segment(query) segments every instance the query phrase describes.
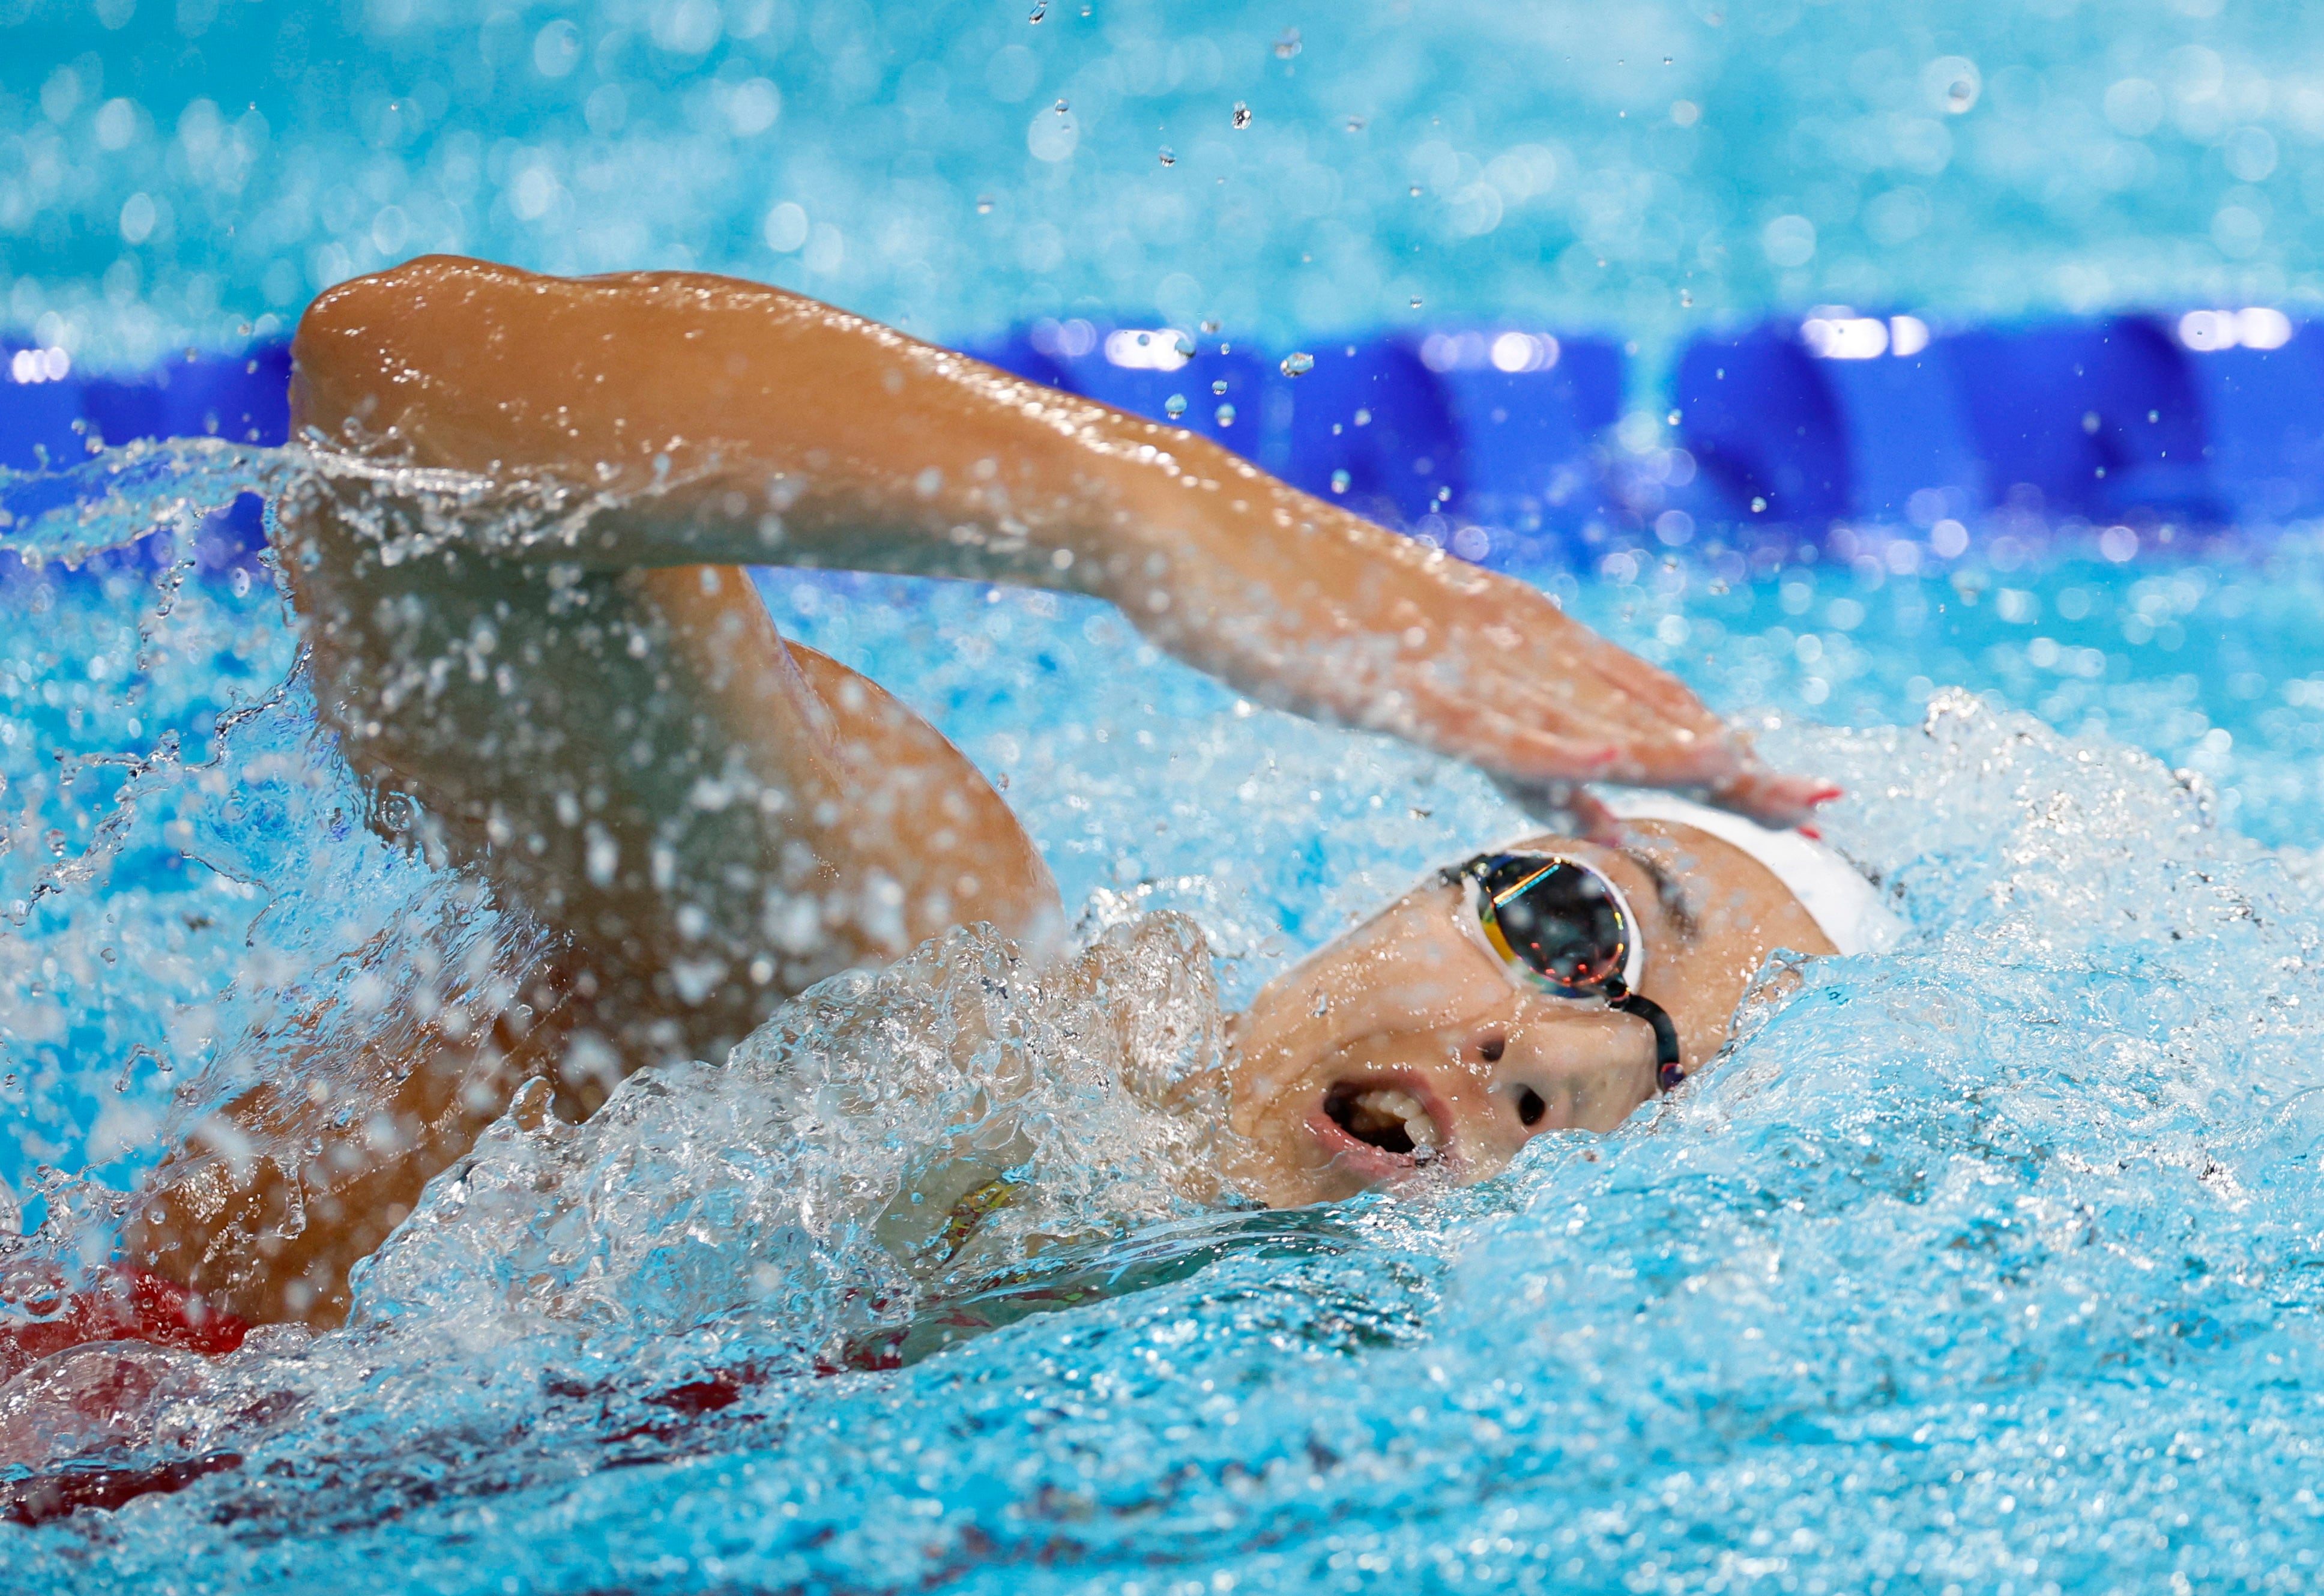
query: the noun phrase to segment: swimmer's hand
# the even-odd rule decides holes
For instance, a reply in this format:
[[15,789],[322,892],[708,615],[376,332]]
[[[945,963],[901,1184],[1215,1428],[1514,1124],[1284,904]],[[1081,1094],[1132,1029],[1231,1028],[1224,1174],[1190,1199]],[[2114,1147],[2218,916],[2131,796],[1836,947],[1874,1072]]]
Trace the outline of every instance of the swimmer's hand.
[[1222,483],[1226,528],[1171,540],[1165,572],[1110,594],[1157,642],[1266,703],[1316,718],[1382,731],[1480,767],[1532,808],[1562,810],[1585,833],[1610,832],[1612,820],[1580,784],[1599,781],[1683,790],[1773,826],[1794,826],[1840,791],[1830,783],[1775,772],[1683,684],[1568,617],[1538,590],[1379,528],[1261,476]]

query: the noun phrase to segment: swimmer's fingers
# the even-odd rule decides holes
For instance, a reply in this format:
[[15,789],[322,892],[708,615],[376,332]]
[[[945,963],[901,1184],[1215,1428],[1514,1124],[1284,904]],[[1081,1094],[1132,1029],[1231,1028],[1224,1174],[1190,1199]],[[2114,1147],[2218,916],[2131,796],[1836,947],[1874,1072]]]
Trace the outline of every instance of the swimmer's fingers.
[[1462,722],[1482,739],[1482,746],[1446,750],[1484,768],[1523,807],[1550,802],[1572,816],[1582,835],[1603,841],[1619,831],[1611,813],[1574,783],[1585,780],[1685,791],[1777,830],[1804,824],[1819,806],[1840,797],[1840,788],[1825,779],[1779,772],[1760,762],[1741,736],[1714,721],[1706,734],[1681,737],[1673,727],[1586,722],[1557,733],[1543,732],[1517,716],[1471,707]]
[[1774,828],[1784,829],[1802,825],[1809,819],[1818,807],[1841,797],[1842,789],[1827,780],[1779,773],[1750,759],[1735,777],[1708,791],[1707,800]]
[[[1514,582],[1487,595],[1498,613],[1492,627],[1454,628],[1435,657],[1404,673],[1414,688],[1415,709],[1428,727],[1416,739],[1477,764],[1501,780],[1533,785],[1596,780],[1689,791],[1773,827],[1794,826],[1840,792],[1829,780],[1774,771],[1758,761],[1746,737],[1717,716],[1683,682],[1573,622],[1534,590]],[[1523,644],[1506,647],[1511,620],[1518,621]]]
[[[1746,764],[1745,750],[1731,732],[1681,687],[1676,699],[1642,699],[1591,685],[1592,654],[1613,647],[1593,637],[1579,658],[1531,659],[1520,671],[1457,672],[1458,687],[1450,696],[1467,710],[1465,724],[1489,731],[1490,742],[1454,751],[1491,771],[1530,780],[1588,779],[1655,787],[1716,788],[1739,775]],[[1585,768],[1559,767],[1573,746],[1594,750],[1595,756]]]
[[1336,536],[1245,540],[1211,549],[1212,558],[1173,565],[1174,586],[1164,604],[1130,603],[1126,612],[1159,644],[1271,706],[1390,733],[1515,781],[1537,784],[1615,782],[1695,792],[1771,824],[1794,824],[1829,784],[1777,776],[1757,765],[1747,743],[1679,679],[1591,632],[1528,584],[1441,556],[1422,556],[1415,545],[1349,520]]
[[[1475,765],[1489,774],[1534,784],[1608,781],[1702,790],[1715,789],[1738,775],[1746,766],[1741,745],[1684,687],[1552,611],[1562,636],[1514,640],[1497,618],[1490,629],[1444,628],[1428,647],[1407,646],[1382,659],[1377,636],[1350,629],[1330,644],[1299,650],[1294,669],[1278,658],[1270,671],[1234,669],[1234,678],[1272,674],[1272,700],[1299,712],[1388,733]],[[1600,685],[1592,657],[1603,652],[1649,674],[1654,701],[1646,704]]]

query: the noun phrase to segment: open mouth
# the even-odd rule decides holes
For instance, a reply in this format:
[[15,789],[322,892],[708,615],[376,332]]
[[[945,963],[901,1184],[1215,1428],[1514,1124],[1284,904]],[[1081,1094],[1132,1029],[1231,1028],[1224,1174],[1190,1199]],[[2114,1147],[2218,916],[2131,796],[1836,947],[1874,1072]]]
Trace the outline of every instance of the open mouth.
[[1322,1115],[1344,1137],[1397,1164],[1425,1165],[1440,1158],[1445,1150],[1445,1135],[1435,1109],[1420,1093],[1397,1083],[1346,1081],[1333,1085],[1325,1095]]

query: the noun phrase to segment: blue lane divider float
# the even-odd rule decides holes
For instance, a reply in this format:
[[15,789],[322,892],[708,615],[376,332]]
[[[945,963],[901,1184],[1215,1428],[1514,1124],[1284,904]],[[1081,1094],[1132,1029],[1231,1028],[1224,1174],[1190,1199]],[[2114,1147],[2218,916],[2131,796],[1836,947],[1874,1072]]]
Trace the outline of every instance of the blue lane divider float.
[[[2054,518],[2268,523],[2324,512],[2324,338],[2266,307],[1958,329],[1830,307],[1803,318],[1697,339],[1677,361],[1670,402],[1701,474],[1671,501],[1704,521],[1784,526],[1810,538],[1845,520],[1918,526],[2016,504]],[[1435,535],[1470,557],[1571,551],[1594,524],[1619,528],[1630,513],[1612,495],[1610,432],[1623,411],[1624,359],[1612,342],[1515,327],[1444,328],[1319,341],[1294,356],[1134,319],[1065,318],[1025,326],[968,351],[1028,378],[1204,434],[1299,485],[1386,523]],[[125,378],[77,373],[61,349],[0,344],[0,466],[25,472],[83,458],[91,441],[208,435],[278,445],[288,431],[289,346],[276,341],[232,355],[200,355]],[[254,500],[222,519],[217,534],[234,548],[254,549],[261,534]]]
[[1267,367],[1258,351],[1166,327],[1075,318],[1036,322],[987,346],[973,346],[966,351],[1019,375],[1137,414],[1185,427],[1258,461],[1279,453],[1280,418],[1268,412]]
[[0,344],[0,466],[21,471],[60,467],[84,457],[92,438],[116,445],[141,438],[215,436],[262,445],[279,445],[288,437],[289,344],[272,341],[233,355],[211,355],[171,361],[132,377],[90,376],[74,371],[64,350]]
[[1729,340],[1699,340],[1683,354],[1677,374],[1674,406],[1682,417],[1682,438],[1697,460],[1703,493],[1732,516],[1765,515],[1783,522],[1821,522],[1848,514],[1858,502],[1849,440],[1835,384],[1825,379],[1798,338],[1775,328],[1755,328]]
[[1286,479],[1320,496],[1335,497],[1388,524],[1417,525],[1433,514],[1452,522],[1479,522],[1523,534],[1570,532],[1606,512],[1602,467],[1592,455],[1621,412],[1622,365],[1619,351],[1609,343],[1507,327],[1448,329],[1321,345],[1292,394]]
[[[1445,533],[1480,521],[1520,536],[1570,534],[1607,511],[1596,449],[1621,412],[1622,360],[1612,343],[1513,328],[1460,328],[1323,341],[1281,357],[1214,337],[1128,322],[1077,318],[1038,322],[965,351],[1029,379],[1202,433],[1297,485],[1390,525]],[[1490,540],[1473,540],[1466,551],[1484,552]]]
[[[273,341],[251,346],[238,355],[195,355],[126,378],[78,373],[61,348],[0,344],[0,467],[23,472],[60,469],[86,457],[92,443],[119,445],[136,440],[212,436],[263,446],[279,446],[288,438],[290,360],[288,342]],[[205,567],[222,567],[247,558],[263,546],[263,509],[256,496],[245,494],[206,523],[196,543]],[[154,556],[142,547],[91,561],[96,571],[145,563]]]
[[2045,512],[2109,521],[2143,511],[2177,519],[2218,520],[2223,511],[2211,489],[2205,424],[2186,355],[2150,319],[2125,317],[2095,322],[2006,331],[1977,329],[1942,338],[1934,346],[1950,365],[1955,393],[1986,466],[1987,493],[2034,487]]
[[1841,519],[1927,524],[1932,512],[1956,518],[2012,503],[2061,518],[2266,523],[2324,509],[2324,339],[2304,337],[2282,312],[2265,308],[1939,330],[1911,316],[1871,317],[1835,308],[1804,318],[1695,341],[1681,356],[1674,395],[1682,440],[1700,461],[1708,516],[1813,528]]
[[2324,511],[2324,339],[2313,328],[2303,334],[2282,312],[2267,307],[2236,310],[2195,310],[2180,317],[2173,330],[2187,352],[2198,402],[2208,429],[2212,483],[2238,520],[2264,524]]

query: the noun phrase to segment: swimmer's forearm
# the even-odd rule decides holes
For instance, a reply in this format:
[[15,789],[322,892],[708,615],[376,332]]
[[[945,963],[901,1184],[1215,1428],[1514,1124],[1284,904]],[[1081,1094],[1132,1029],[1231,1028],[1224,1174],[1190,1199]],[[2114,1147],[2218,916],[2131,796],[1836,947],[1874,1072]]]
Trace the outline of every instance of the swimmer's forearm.
[[1736,737],[1677,681],[1569,621],[1536,590],[1385,531],[1277,482],[1201,438],[1041,388],[796,295],[717,278],[678,272],[562,281],[473,262],[430,258],[326,292],[301,320],[293,422],[355,442],[367,433],[411,463],[562,495],[563,518],[447,513],[429,534],[503,554],[597,568],[783,562],[1038,584],[1108,597],[1175,654],[1275,706],[1390,732],[1528,784],[1600,780],[1700,789],[1763,820],[1794,825],[1826,791],[1814,783],[1767,779]]
[[569,281],[464,261],[427,260],[327,292],[300,328],[295,404],[300,427],[381,441],[417,464],[559,493],[583,513],[502,522],[468,513],[447,517],[439,533],[524,557],[605,569],[706,564],[789,564],[1000,580],[1090,592],[1152,612],[1180,555],[1211,545],[1250,503],[1227,508],[1244,473],[1274,495],[1289,494],[1204,440],[1039,387],[796,295],[716,278],[671,272]]

